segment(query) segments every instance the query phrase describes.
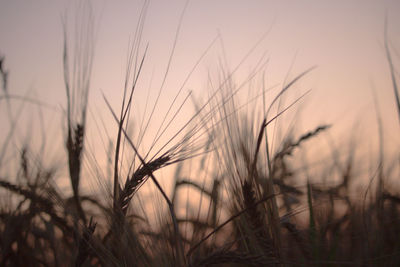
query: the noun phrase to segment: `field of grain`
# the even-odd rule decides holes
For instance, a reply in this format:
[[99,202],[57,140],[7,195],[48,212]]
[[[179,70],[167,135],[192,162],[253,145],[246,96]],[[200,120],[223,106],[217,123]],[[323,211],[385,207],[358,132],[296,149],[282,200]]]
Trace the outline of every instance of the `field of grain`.
[[[0,146],[0,266],[299,266],[400,266],[400,189],[397,182],[400,177],[400,147],[385,135],[399,136],[400,109],[398,53],[385,26],[382,42],[391,88],[384,88],[393,97],[389,107],[398,118],[396,126],[384,127],[385,118],[377,101],[373,106],[378,133],[370,136],[378,148],[361,157],[358,132],[351,127],[341,135],[329,135],[336,125],[328,120],[304,131],[298,131],[297,123],[308,120],[300,115],[301,105],[311,92],[300,84],[317,68],[311,67],[290,76],[279,85],[269,86],[265,80],[268,59],[262,57],[240,82],[236,79],[238,71],[258,46],[256,41],[237,65],[231,66],[224,57],[215,63],[215,73],[210,73],[201,97],[186,88],[186,83],[214,44],[224,44],[221,35],[217,35],[189,69],[181,70],[187,75],[165,104],[164,86],[173,60],[182,20],[179,20],[168,62],[156,91],[146,98],[136,92],[147,88],[141,80],[149,55],[148,44],[142,39],[148,4],[145,0],[138,17],[136,28],[129,44],[124,87],[118,89],[122,96],[117,108],[106,91],[102,93],[102,101],[110,119],[108,124],[90,108],[90,94],[95,58],[96,25],[89,5],[77,16],[72,33],[70,22],[62,15],[62,52],[59,56],[62,66],[64,101],[61,107],[35,96],[14,93],[8,82],[14,71],[7,65],[7,53],[0,58],[0,104],[2,120]],[[52,139],[52,131],[41,124],[44,115],[58,114],[52,124],[61,126],[61,137]],[[136,106],[144,107],[141,114],[136,113]]]

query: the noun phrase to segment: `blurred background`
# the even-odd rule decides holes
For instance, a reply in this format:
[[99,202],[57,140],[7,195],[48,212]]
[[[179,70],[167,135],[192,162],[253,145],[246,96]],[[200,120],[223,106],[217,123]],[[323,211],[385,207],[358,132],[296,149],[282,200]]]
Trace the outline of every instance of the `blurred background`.
[[[192,0],[114,1],[0,0],[0,129],[0,266],[15,266],[195,266],[241,262],[245,265],[262,266],[302,264],[309,266],[399,266],[400,201],[399,192],[400,105],[396,101],[393,81],[400,81],[400,1],[349,1],[274,1]],[[119,126],[126,131],[119,144],[117,140]],[[132,91],[132,102],[127,102]]]

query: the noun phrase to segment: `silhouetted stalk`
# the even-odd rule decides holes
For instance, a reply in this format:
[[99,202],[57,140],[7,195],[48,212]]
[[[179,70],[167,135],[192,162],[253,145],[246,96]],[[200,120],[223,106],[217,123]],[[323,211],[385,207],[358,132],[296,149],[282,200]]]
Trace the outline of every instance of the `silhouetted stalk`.
[[[139,159],[148,176],[150,177],[164,198],[168,205],[174,228],[175,235],[176,241],[176,252],[179,262],[179,266],[185,266],[186,261],[184,256],[184,252],[183,245],[180,235],[177,219],[174,208],[174,205],[168,197],[155,177],[152,170],[141,156],[136,147],[133,143],[130,138],[127,134],[124,128],[120,128],[126,139],[134,151],[136,155]],[[115,120],[119,125],[120,123],[114,112],[107,101],[107,104]],[[168,155],[165,156],[168,157]]]
[[391,77],[393,89],[395,97],[397,110],[398,114],[399,124],[400,122],[400,98],[397,85],[395,74],[395,70],[393,64],[389,46],[388,42],[387,31],[387,19],[385,19],[385,27],[384,31],[385,47],[386,54],[390,70]]
[[[63,26],[64,36],[63,57],[64,79],[67,101],[67,135],[66,146],[68,154],[68,162],[71,185],[73,190],[73,196],[79,218],[86,224],[86,217],[81,205],[79,188],[80,184],[82,160],[86,127],[86,112],[88,104],[88,97],[90,85],[90,79],[92,68],[94,48],[94,29],[90,3],[81,3],[82,13],[77,19],[76,23],[82,23],[76,28],[75,35],[75,46],[73,52],[73,62],[72,69],[70,69],[70,57],[68,47],[67,23],[65,20]],[[79,20],[85,18],[85,23]]]

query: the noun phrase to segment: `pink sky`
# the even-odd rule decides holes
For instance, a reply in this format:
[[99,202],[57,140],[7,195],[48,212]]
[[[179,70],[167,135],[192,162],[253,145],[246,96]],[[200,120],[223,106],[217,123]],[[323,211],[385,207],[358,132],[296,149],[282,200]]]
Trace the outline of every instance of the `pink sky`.
[[[351,132],[350,126],[359,121],[363,122],[361,134],[371,129],[376,134],[374,106],[371,89],[374,84],[385,121],[387,143],[399,144],[399,128],[389,71],[383,48],[383,34],[385,13],[389,22],[389,37],[398,62],[400,42],[400,2],[395,0],[389,1],[364,0],[354,1],[270,1],[194,0],[189,2],[184,16],[175,54],[159,110],[165,110],[187,74],[206,48],[220,31],[223,40],[229,66],[233,68],[265,32],[271,29],[267,36],[237,73],[239,83],[266,50],[269,61],[267,69],[268,86],[277,83],[283,83],[287,74],[290,79],[313,65],[318,67],[296,86],[301,91],[293,93],[294,97],[309,89],[314,89],[306,99],[302,114],[304,130],[311,129],[321,123],[331,123],[335,125],[334,133]],[[5,65],[9,72],[9,92],[15,94],[22,95],[31,87],[33,96],[57,107],[65,106],[65,96],[62,73],[62,34],[61,15],[67,11],[71,22],[75,9],[71,1],[38,0],[34,1],[12,0],[1,0],[0,5],[0,53],[6,57]],[[119,1],[93,1],[98,30],[92,79],[91,96],[92,111],[105,118],[107,124],[113,126],[101,95],[102,90],[116,109],[121,102],[129,38],[133,36],[142,1]],[[145,99],[151,73],[154,73],[151,96],[153,100],[161,82],[168,60],[180,15],[185,4],[182,0],[155,0],[150,2],[144,27],[143,44],[149,43],[149,50],[142,81],[142,89],[137,92],[136,99]],[[215,70],[221,53],[221,46],[218,42],[192,76],[184,90],[194,90],[196,96],[206,96],[207,70]],[[49,128],[60,128],[61,122],[52,120]],[[0,116],[0,124],[7,123],[6,117]]]

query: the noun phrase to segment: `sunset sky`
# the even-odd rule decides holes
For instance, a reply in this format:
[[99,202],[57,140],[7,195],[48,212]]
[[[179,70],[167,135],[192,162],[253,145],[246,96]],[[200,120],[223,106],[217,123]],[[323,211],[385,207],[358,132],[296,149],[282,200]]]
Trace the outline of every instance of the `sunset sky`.
[[[384,28],[385,14],[388,20],[388,34],[395,62],[399,68],[400,38],[400,1],[394,0],[331,1],[319,0],[298,1],[224,0],[191,0],[185,10],[175,52],[159,109],[166,110],[174,95],[191,69],[212,41],[220,34],[221,39],[217,41],[192,75],[183,92],[191,90],[199,97],[207,96],[207,79],[208,71],[218,70],[218,61],[225,52],[228,68],[233,69],[266,32],[266,36],[237,72],[238,83],[244,79],[264,53],[269,60],[266,69],[266,87],[284,83],[312,66],[318,66],[300,82],[292,95],[297,96],[309,89],[313,90],[304,100],[302,111],[302,122],[306,128],[325,123],[336,125],[336,133],[352,132],[348,128],[356,122],[364,123],[360,129],[376,131],[375,115],[372,89],[375,89],[384,118],[388,143],[394,142],[399,145],[399,128],[389,71],[384,48]],[[0,0],[0,52],[5,58],[4,66],[9,72],[9,93],[17,95],[29,95],[55,107],[61,112],[61,107],[65,107],[65,95],[62,72],[62,48],[63,41],[61,17],[66,15],[71,28],[74,24],[74,15],[77,9],[76,1],[28,0]],[[92,1],[97,33],[90,97],[92,112],[111,119],[102,97],[102,91],[116,109],[121,102],[129,44],[134,32],[143,1],[100,1]],[[149,45],[144,69],[142,87],[136,94],[137,99],[145,99],[151,78],[153,88],[149,98],[155,98],[167,65],[182,12],[186,1],[178,0],[154,0],[149,2],[142,39],[143,47]],[[53,122],[52,127],[60,127],[61,122]],[[3,115],[0,121],[6,121]],[[276,89],[271,96],[277,93]]]

